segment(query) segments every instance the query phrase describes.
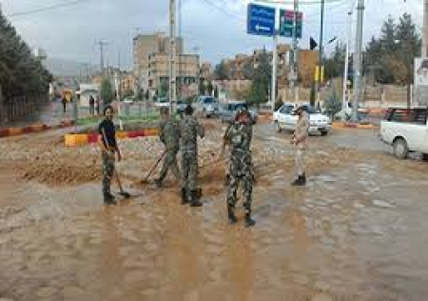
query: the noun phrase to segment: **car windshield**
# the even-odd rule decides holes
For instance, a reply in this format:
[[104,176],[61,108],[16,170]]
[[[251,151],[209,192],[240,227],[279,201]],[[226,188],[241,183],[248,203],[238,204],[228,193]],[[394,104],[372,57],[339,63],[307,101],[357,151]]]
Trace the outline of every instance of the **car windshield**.
[[205,98],[202,100],[204,104],[210,104],[215,103],[215,99],[212,97],[209,97]]
[[244,103],[240,103],[238,104],[229,104],[229,110],[235,111],[239,109],[240,108],[247,108],[247,105]]
[[320,112],[319,110],[314,107],[308,106],[307,105],[306,109],[309,115],[310,114],[319,114]]

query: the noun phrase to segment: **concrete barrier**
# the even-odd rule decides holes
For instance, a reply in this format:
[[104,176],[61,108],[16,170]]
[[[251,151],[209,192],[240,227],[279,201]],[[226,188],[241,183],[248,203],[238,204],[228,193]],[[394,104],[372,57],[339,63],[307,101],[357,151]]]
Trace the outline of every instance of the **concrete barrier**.
[[[86,134],[65,134],[65,145],[71,147],[80,146],[88,144],[97,143],[99,138],[99,134],[94,132]],[[145,130],[125,131],[120,131],[116,132],[116,139],[124,139],[142,137],[157,136],[159,131],[158,129],[143,129]]]

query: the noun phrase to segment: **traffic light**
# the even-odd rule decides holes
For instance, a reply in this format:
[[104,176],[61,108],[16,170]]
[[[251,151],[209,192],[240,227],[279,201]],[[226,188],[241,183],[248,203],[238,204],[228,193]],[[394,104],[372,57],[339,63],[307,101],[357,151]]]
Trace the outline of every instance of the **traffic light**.
[[310,38],[310,50],[314,50],[318,45],[316,41],[311,37]]

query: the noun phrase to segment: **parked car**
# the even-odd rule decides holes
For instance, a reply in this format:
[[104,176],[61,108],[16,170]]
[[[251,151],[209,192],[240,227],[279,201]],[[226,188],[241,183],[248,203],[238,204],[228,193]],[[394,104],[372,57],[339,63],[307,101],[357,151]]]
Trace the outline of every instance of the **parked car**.
[[393,146],[393,151],[395,156],[400,159],[404,159],[407,158],[410,152],[419,152],[423,154],[423,159],[428,161],[428,135],[427,112],[427,108],[416,108],[412,109],[400,108],[389,108],[383,119],[381,122],[380,129],[381,140],[385,143]]
[[129,104],[133,104],[134,102],[134,98],[132,96],[128,96],[127,98],[126,96],[123,100],[123,103]]
[[181,115],[185,112],[184,111],[188,104],[188,102],[183,99],[179,99],[178,101],[177,99],[177,113]]
[[[290,131],[294,131],[296,128],[298,117],[294,112],[296,105],[288,103],[283,105],[273,114],[273,118],[277,131],[279,132],[283,130]],[[319,133],[324,136],[330,132],[332,128],[332,123],[331,119],[327,116],[321,113],[315,108],[308,105],[304,105],[305,108],[309,115],[310,126],[309,129],[309,134]]]
[[219,116],[221,120],[222,123],[226,122],[230,123],[234,121],[238,109],[240,108],[244,108],[248,110],[251,115],[251,120],[254,125],[257,121],[258,115],[256,111],[248,108],[247,102],[243,101],[229,101],[227,102],[221,103],[219,107]]
[[170,106],[168,98],[164,97],[161,97],[157,98],[157,99],[155,103],[155,107],[160,108],[164,107],[168,107]]
[[219,108],[219,104],[218,100],[211,96],[199,96],[196,101],[195,106],[195,111],[197,115],[201,117],[205,117],[210,118],[208,117],[218,116]]

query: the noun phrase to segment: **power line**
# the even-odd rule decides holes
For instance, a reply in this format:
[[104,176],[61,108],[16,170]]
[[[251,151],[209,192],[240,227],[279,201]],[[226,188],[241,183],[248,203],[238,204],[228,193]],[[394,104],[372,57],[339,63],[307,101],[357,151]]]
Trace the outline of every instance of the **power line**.
[[240,21],[246,20],[240,16],[236,15],[225,9],[221,7],[216,5],[213,1],[209,0],[203,0],[204,2],[220,11]]
[[91,0],[73,0],[75,1],[66,2],[43,7],[41,8],[30,10],[9,14],[7,18],[11,18],[23,16],[31,14],[39,13],[48,11],[62,8],[76,5],[82,2],[87,2]]

